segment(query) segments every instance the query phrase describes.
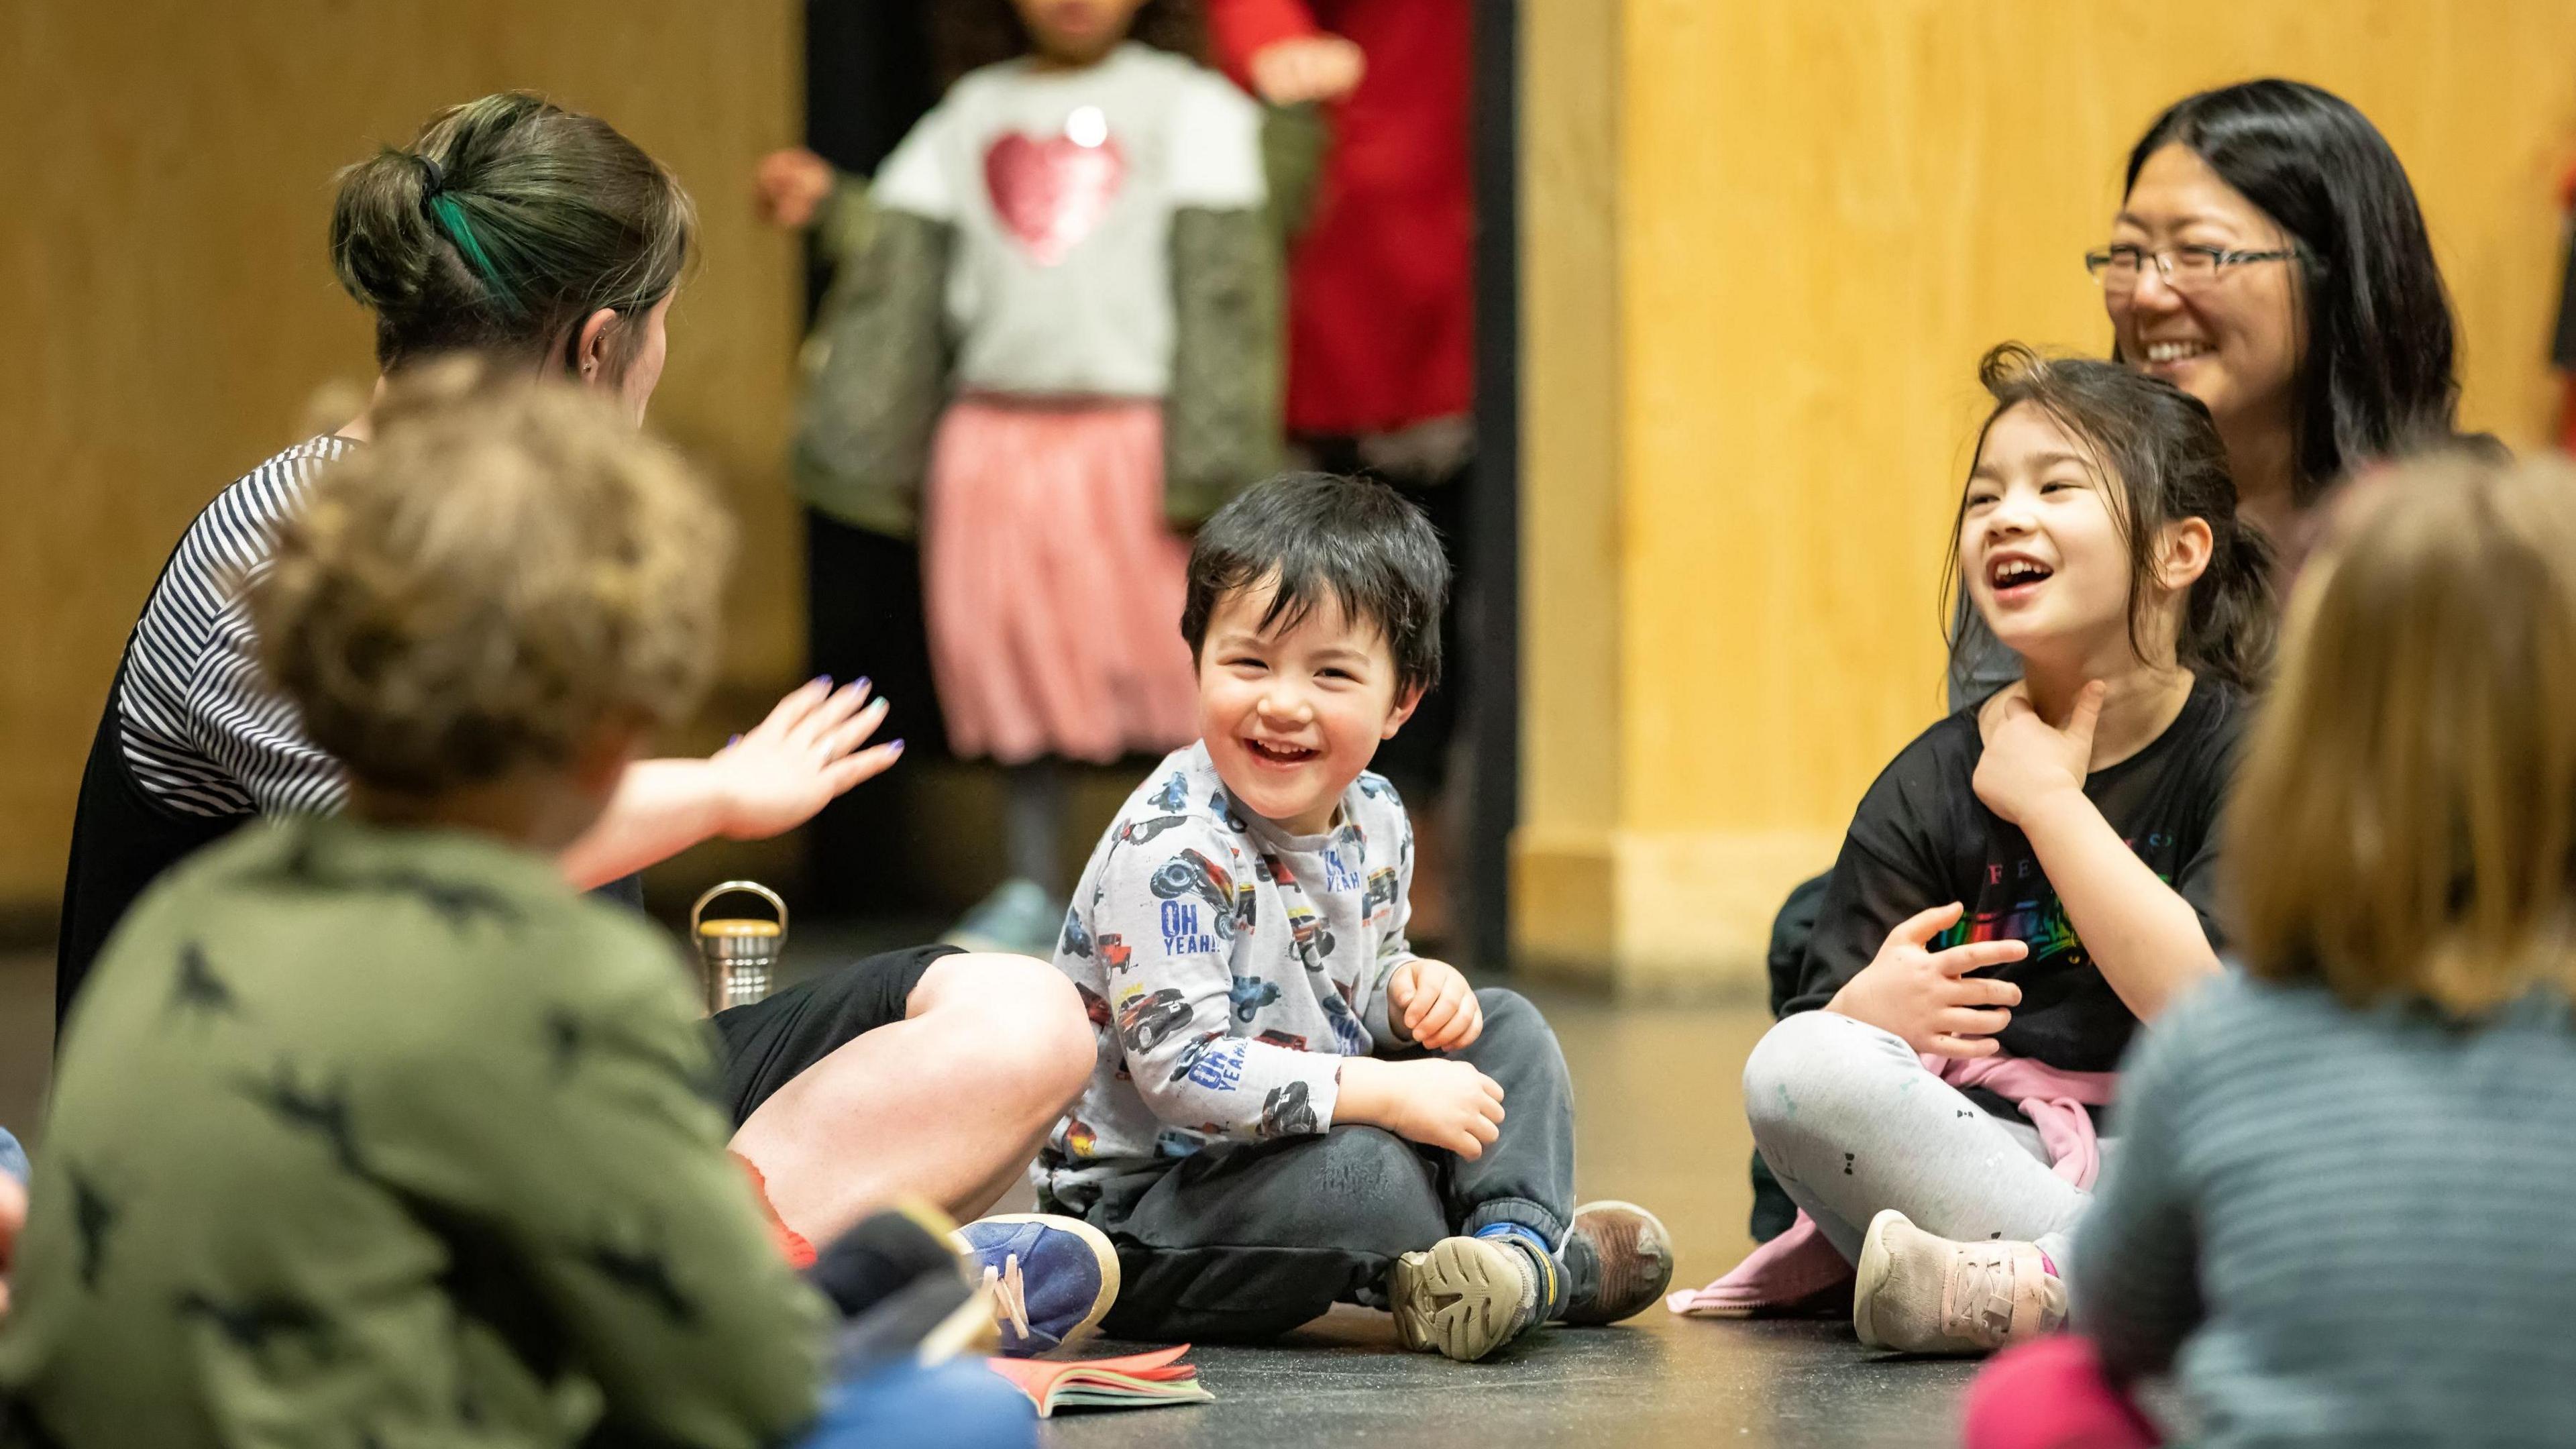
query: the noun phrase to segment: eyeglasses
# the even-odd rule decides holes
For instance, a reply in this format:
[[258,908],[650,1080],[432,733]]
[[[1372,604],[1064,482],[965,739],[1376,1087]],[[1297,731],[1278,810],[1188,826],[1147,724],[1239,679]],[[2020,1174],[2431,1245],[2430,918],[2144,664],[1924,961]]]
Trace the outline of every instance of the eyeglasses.
[[2208,287],[2228,268],[2252,263],[2288,260],[2300,255],[2295,249],[2246,251],[2187,245],[2155,251],[2124,244],[2085,254],[2086,271],[2109,293],[2133,291],[2146,264],[2152,261],[2166,286],[2182,291],[2195,291]]

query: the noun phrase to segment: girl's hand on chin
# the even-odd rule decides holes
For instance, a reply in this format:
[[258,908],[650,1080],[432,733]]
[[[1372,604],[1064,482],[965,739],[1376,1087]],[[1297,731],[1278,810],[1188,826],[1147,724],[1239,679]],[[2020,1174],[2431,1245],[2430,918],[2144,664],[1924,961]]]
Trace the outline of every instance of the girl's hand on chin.
[[2037,804],[2067,790],[2080,795],[2089,769],[2094,736],[2107,687],[2096,680],[2080,690],[2064,726],[2051,726],[2031,705],[2026,688],[2018,683],[2000,694],[1979,716],[1984,749],[1973,776],[1974,791],[1986,806],[2008,822],[2021,824]]

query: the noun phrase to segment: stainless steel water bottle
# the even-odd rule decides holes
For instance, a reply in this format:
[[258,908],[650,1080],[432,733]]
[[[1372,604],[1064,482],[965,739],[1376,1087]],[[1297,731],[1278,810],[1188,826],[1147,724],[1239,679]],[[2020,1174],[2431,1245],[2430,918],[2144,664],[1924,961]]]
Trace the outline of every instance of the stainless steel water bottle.
[[[701,962],[706,1004],[710,1014],[761,1000],[771,992],[788,929],[788,909],[778,894],[756,882],[738,879],[714,886],[699,897],[691,910],[691,934]],[[708,905],[732,893],[753,896],[765,901],[775,912],[775,920],[746,917],[706,917]]]

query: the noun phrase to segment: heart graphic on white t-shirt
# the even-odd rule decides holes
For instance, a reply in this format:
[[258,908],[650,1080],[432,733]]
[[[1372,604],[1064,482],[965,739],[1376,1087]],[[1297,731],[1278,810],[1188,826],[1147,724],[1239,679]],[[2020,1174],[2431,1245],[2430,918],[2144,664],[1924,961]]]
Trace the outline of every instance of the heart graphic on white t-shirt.
[[984,168],[989,197],[1004,226],[1040,266],[1056,265],[1099,224],[1113,203],[1124,176],[1124,160],[1115,140],[1103,135],[1092,145],[1063,134],[1040,139],[1013,131],[994,140],[986,154]]

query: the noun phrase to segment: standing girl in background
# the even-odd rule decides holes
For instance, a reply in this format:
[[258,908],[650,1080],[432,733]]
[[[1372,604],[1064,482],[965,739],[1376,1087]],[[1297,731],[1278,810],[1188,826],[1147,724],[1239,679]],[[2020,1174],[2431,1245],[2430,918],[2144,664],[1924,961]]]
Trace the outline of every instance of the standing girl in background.
[[2576,474],[2554,461],[2509,469],[2463,457],[2427,461],[2357,488],[2331,512],[2321,553],[2302,578],[2282,672],[2253,736],[2228,826],[2230,893],[2244,975],[2216,983],[2147,1032],[2124,1075],[2122,1152],[2075,1241],[2075,1338],[2055,1338],[1999,1358],[1969,1395],[1971,1449],[2080,1443],[2118,1449],[2154,1443],[2154,1432],[2110,1383],[2173,1371],[2199,1445],[2518,1445],[2563,1442],[2576,1342],[2564,1329],[2576,1268],[2561,1239],[2576,1175],[2576,885],[2568,870],[2576,817]]
[[961,79],[886,161],[869,191],[871,236],[838,285],[852,290],[824,336],[800,428],[797,464],[810,503],[845,523],[899,536],[920,528],[932,667],[955,751],[1008,765],[1008,879],[952,937],[998,948],[1051,949],[1062,915],[1060,758],[1101,762],[1183,745],[1194,735],[1193,670],[1178,631],[1189,526],[1277,461],[1277,249],[1266,222],[1258,108],[1196,59],[1201,28],[1195,7],[1173,0],[963,0],[938,9]]
[[2064,1317],[2063,1240],[2085,1208],[2099,1151],[2090,1110],[2110,1101],[2114,1069],[2137,1024],[2219,970],[2213,917],[2217,819],[2249,685],[2261,672],[2272,635],[2268,548],[2237,516],[2222,445],[2205,406],[2174,388],[2109,362],[2044,360],[2010,344],[1987,354],[1980,377],[1995,401],[1959,511],[1956,580],[2021,666],[2022,680],[1934,725],[1898,756],[1863,798],[1831,877],[1798,995],[1746,1064],[1743,1090],[1757,1146],[1805,1218],[1708,1290],[1674,1299],[1677,1311],[1737,1315],[1824,1291],[1858,1270],[1852,1318],[1863,1343],[1914,1351],[1976,1352],[2053,1327]]

